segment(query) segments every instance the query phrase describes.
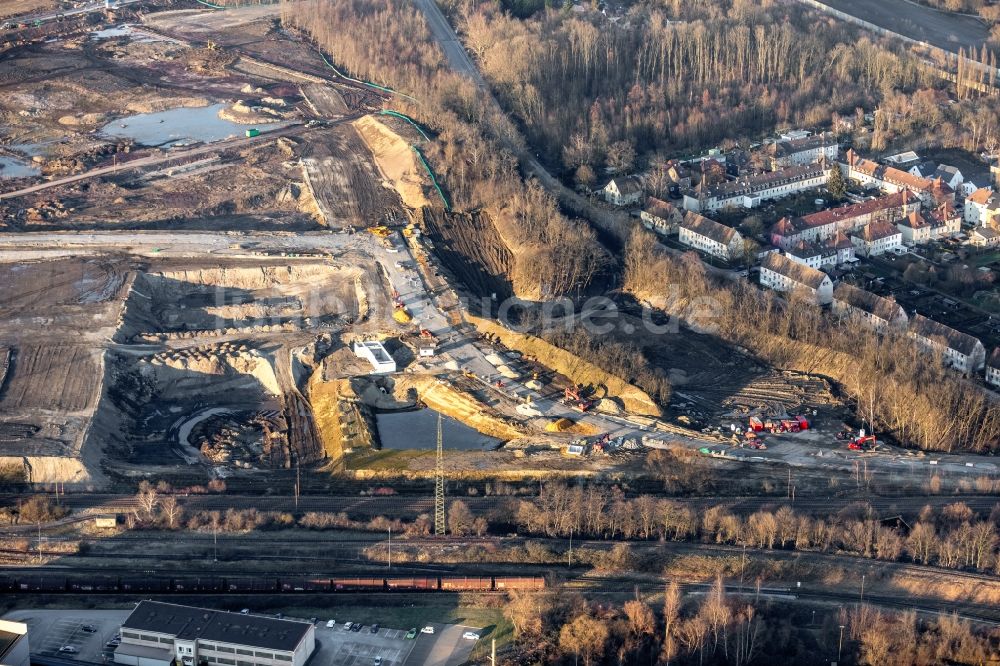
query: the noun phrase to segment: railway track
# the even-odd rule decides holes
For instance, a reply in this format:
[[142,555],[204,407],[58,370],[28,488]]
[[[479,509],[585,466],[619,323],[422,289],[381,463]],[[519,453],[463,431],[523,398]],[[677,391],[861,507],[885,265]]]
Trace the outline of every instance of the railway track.
[[[400,517],[429,512],[433,507],[433,499],[429,492],[413,495],[366,496],[356,495],[302,495],[296,500],[294,496],[254,495],[200,495],[176,496],[186,510],[200,511],[253,508],[263,511],[346,513],[356,515]],[[639,493],[633,492],[626,495],[650,494],[683,505],[698,509],[721,505],[736,513],[747,514],[760,510],[787,506],[801,512],[829,514],[853,505],[869,506],[878,514],[918,513],[926,505],[936,508],[961,501],[976,513],[988,513],[1000,503],[1000,497],[988,495],[866,497],[800,497],[793,500],[786,497],[675,497],[651,492]],[[127,513],[140,508],[135,495],[95,493],[70,493],[60,496],[59,503],[73,510],[97,509]],[[484,513],[502,506],[505,502],[536,499],[535,495],[514,496],[473,496],[460,498],[475,513]],[[30,498],[33,494],[0,494],[0,506],[14,506]]]

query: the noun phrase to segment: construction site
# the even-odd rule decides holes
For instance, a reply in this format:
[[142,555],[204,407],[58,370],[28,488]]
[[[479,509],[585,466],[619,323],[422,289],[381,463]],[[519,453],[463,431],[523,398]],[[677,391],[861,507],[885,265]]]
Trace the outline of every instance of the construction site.
[[[667,337],[644,333],[638,316],[622,310],[614,336],[626,337],[669,383],[669,398],[655,397],[600,364],[483,317],[475,299],[497,302],[515,294],[515,254],[486,212],[452,213],[416,145],[432,139],[393,107],[392,94],[341,75],[320,52],[282,25],[274,4],[219,11],[180,1],[83,10],[66,19],[8,24],[0,48],[0,315],[0,463],[23,468],[25,481],[99,489],[149,478],[190,480],[257,478],[271,469],[368,479],[431,478],[441,465],[454,477],[516,479],[642,474],[650,450],[680,448],[745,463],[766,449],[768,461],[806,466],[821,458],[849,469],[859,453],[898,451],[864,440],[852,451],[857,426],[833,385],[823,377],[773,368],[711,335],[683,327]],[[439,415],[447,454],[440,466],[434,453]]]

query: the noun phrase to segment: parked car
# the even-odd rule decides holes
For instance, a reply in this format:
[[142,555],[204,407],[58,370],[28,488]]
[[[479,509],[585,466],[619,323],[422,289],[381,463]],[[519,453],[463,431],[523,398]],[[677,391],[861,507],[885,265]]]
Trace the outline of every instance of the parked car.
[[377,634],[379,630],[379,625],[377,624],[373,624],[370,629],[370,633],[375,634]]
[[351,631],[354,632],[359,632],[363,626],[363,625],[359,623],[356,623],[352,626]]
[[348,622],[344,624],[344,626],[343,630],[346,631],[351,631],[353,626],[353,622]]
[[382,657],[380,656],[375,656],[373,662],[374,666],[381,666],[382,662]]
[[420,631],[425,634],[434,634],[435,632],[434,628],[433,627],[428,625],[428,626],[423,627]]
[[479,640],[481,636],[477,633],[469,631],[465,631],[462,636],[463,639],[474,640]]
[[87,625],[82,625],[81,628],[84,632],[91,633],[96,633],[97,629],[94,625],[86,624]]
[[241,614],[247,615],[250,613],[250,609],[246,608],[245,608],[240,611]]
[[327,621],[326,626],[328,628],[332,628],[336,625],[335,620],[332,619]]
[[406,633],[405,638],[408,639],[414,639],[416,636],[418,631],[416,628],[412,628]]
[[59,653],[70,654],[76,654],[80,651],[76,647],[68,645],[63,645],[65,646],[60,647],[58,651]]

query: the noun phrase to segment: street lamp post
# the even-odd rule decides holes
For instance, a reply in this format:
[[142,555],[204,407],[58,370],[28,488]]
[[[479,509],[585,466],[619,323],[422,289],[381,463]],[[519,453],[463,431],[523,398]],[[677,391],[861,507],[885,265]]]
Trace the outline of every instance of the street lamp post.
[[840,625],[840,637],[838,645],[838,657],[837,661],[839,666],[841,658],[842,650],[843,636],[845,625]]

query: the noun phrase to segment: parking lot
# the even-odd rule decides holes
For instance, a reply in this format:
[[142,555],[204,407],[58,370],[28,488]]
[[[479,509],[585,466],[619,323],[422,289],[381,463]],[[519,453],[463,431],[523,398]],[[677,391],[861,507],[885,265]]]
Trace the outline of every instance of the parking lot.
[[[435,630],[434,634],[418,633],[414,639],[404,638],[409,628],[400,629],[380,627],[377,633],[371,633],[371,625],[366,625],[356,632],[346,630],[342,621],[329,629],[323,619],[316,625],[316,649],[307,666],[374,666],[378,658],[380,666],[459,666],[467,661],[476,642],[462,637],[466,631],[479,629],[460,625],[430,624]],[[4,618],[27,623],[31,654],[42,656],[59,656],[77,661],[98,664],[114,662],[112,652],[104,646],[118,631],[131,610],[24,610],[11,612]],[[58,653],[61,646],[71,646],[79,651],[75,653]],[[82,628],[91,625],[96,630],[90,633]]]
[[[105,650],[105,643],[118,633],[120,626],[131,610],[26,610],[10,612],[4,618],[26,623],[29,628],[29,644],[32,655],[57,656],[92,663],[111,663],[113,658],[110,650]],[[58,653],[61,646],[70,646],[79,651],[75,653]],[[97,630],[92,633],[83,630],[84,625],[90,625]]]

